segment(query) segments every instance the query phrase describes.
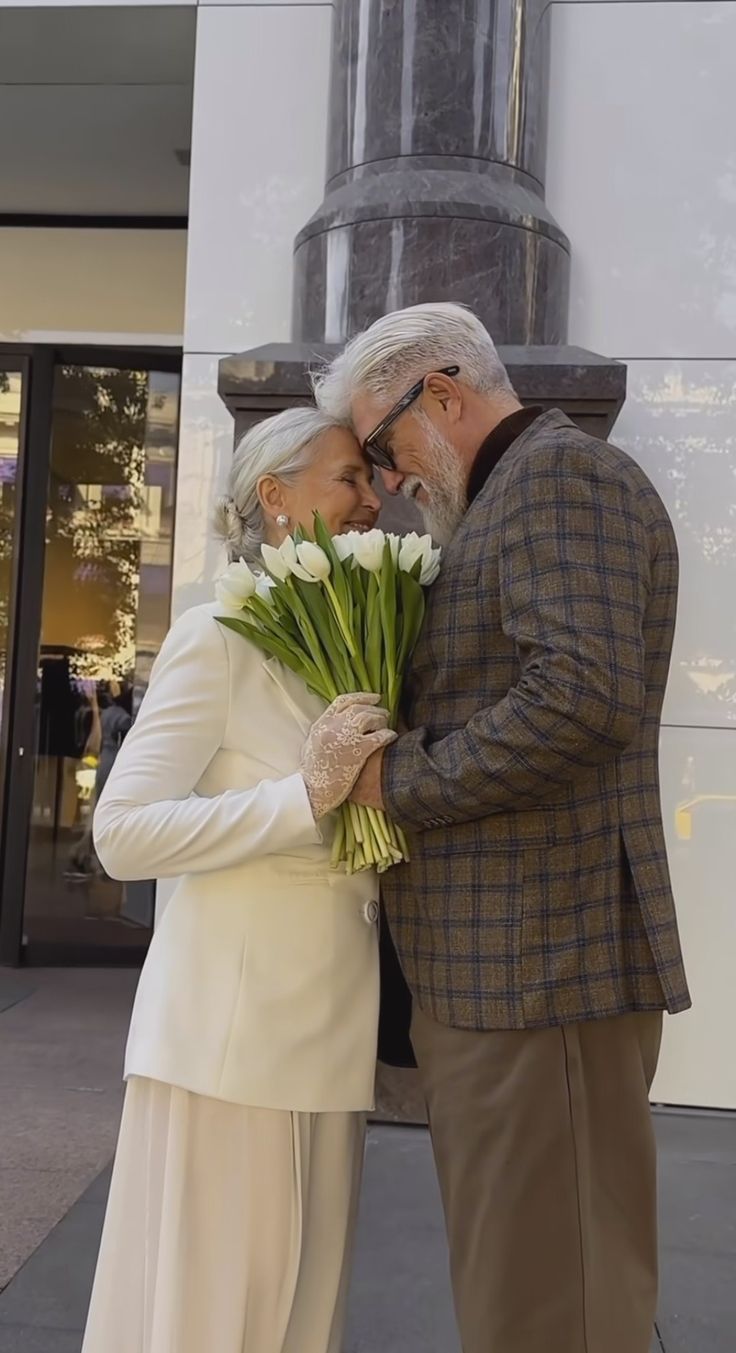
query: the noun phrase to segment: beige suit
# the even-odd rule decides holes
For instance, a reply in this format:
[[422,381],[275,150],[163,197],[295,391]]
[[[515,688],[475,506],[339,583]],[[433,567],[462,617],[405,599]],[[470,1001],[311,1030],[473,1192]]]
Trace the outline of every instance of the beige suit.
[[350,878],[329,871],[331,820],[316,827],[298,765],[305,733],[323,707],[294,677],[216,621],[219,608],[210,604],[184,614],[165,641],[137,720],[121,751],[95,814],[95,843],[103,866],[116,878],[179,877],[147,957],[137,991],[126,1055],[127,1100],[84,1353],[201,1353],[205,1346],[230,1353],[332,1353],[339,1350],[366,1109],[372,1107],[378,1014],[377,887],[373,873]]

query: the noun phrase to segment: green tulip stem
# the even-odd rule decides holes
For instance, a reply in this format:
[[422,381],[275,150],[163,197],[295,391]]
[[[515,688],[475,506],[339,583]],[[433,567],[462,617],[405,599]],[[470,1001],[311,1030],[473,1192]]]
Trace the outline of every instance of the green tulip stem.
[[361,828],[363,832],[363,850],[366,863],[370,867],[377,863],[376,853],[374,846],[373,833],[371,829],[371,822],[369,818],[367,809],[360,805],[358,811],[361,821]]
[[334,614],[351,656],[354,660],[357,656],[357,648],[352,629],[345,616],[333,584],[328,577],[323,584],[330,600]]
[[358,686],[367,692],[372,690],[371,683],[363,657],[356,642],[350,621],[345,614],[332,582],[328,579],[324,584],[336,620],[349,652]]
[[362,823],[358,806],[350,801],[349,808],[353,830],[356,842],[359,846],[363,844],[363,834]]
[[345,851],[346,841],[346,829],[345,816],[341,811],[338,815],[335,830],[330,859],[330,868],[335,871],[338,868]]

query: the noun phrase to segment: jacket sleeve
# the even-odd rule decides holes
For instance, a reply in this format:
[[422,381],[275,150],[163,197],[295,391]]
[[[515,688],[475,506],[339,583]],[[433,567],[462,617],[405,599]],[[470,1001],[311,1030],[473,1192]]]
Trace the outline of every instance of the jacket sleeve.
[[421,727],[401,738],[385,752],[383,786],[387,809],[400,824],[415,831],[477,819],[493,813],[527,809],[554,797],[590,768],[619,754],[635,737],[642,717],[645,697],[643,623],[650,587],[650,545],[639,505],[626,479],[597,461],[594,451],[542,447],[521,462],[504,488],[503,523],[498,549],[502,631],[515,643],[520,669],[518,680],[500,702],[481,710],[462,728],[437,741]]
[[101,863],[111,876],[123,880],[166,877],[230,868],[250,858],[320,843],[322,838],[311,811],[304,782],[298,773],[281,780],[262,780],[249,789],[227,791],[209,798],[196,795],[195,787],[222,742],[228,711],[229,672],[227,648],[221,627],[208,611],[197,608],[184,614],[169,632],[154,665],[149,686],[134,724],[122,745],[94,814],[94,841]]

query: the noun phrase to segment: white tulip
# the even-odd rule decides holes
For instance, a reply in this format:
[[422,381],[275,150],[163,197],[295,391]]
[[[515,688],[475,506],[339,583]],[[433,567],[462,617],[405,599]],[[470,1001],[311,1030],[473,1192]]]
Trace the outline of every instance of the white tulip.
[[423,540],[429,537],[419,537],[418,532],[411,532],[402,538],[398,561],[400,569],[406,572],[410,572],[419,559],[424,556],[424,547]]
[[431,536],[427,534],[419,536],[415,531],[403,538],[399,554],[399,567],[402,571],[411,572],[417,563],[421,559],[421,570],[419,580],[422,586],[429,586],[437,577],[440,566],[441,550],[433,548]]
[[295,542],[291,536],[286,536],[279,548],[279,554],[289,570],[293,571],[295,565],[298,565]]
[[344,562],[354,556],[355,543],[360,537],[361,533],[357,531],[350,531],[333,537],[333,544],[339,559]]
[[239,560],[230,564],[223,575],[216,582],[215,590],[218,603],[231,612],[240,612],[256,590],[256,580],[251,570],[243,560]]
[[353,554],[357,563],[369,572],[376,573],[380,570],[382,565],[386,538],[384,533],[378,529],[374,529],[365,533],[358,533],[358,538],[354,545]]
[[271,595],[272,590],[276,585],[273,579],[267,574],[261,574],[256,575],[256,595],[270,606],[274,604]]
[[399,555],[402,541],[401,537],[393,533],[387,533],[386,538],[390,547],[392,561],[395,566],[398,565]]
[[292,570],[291,566],[285,559],[282,551],[264,543],[261,548],[262,557],[267,568],[273,577],[281,581],[285,581],[289,576]]
[[304,571],[306,581],[325,582],[330,577],[331,569],[329,558],[323,549],[313,542],[305,541],[296,546],[296,553],[299,563]]
[[441,556],[442,552],[440,548],[430,549],[429,556],[425,558],[419,580],[421,585],[425,587],[432,585],[439,574],[441,565]]

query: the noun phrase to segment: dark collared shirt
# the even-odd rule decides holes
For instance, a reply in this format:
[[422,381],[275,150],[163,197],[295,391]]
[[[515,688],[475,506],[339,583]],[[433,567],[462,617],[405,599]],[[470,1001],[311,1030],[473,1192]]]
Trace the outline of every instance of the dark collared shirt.
[[519,409],[501,421],[492,431],[482,444],[478,452],[470,473],[467,492],[468,504],[472,503],[481,491],[493,471],[509,448],[526,429],[543,413],[541,405]]

